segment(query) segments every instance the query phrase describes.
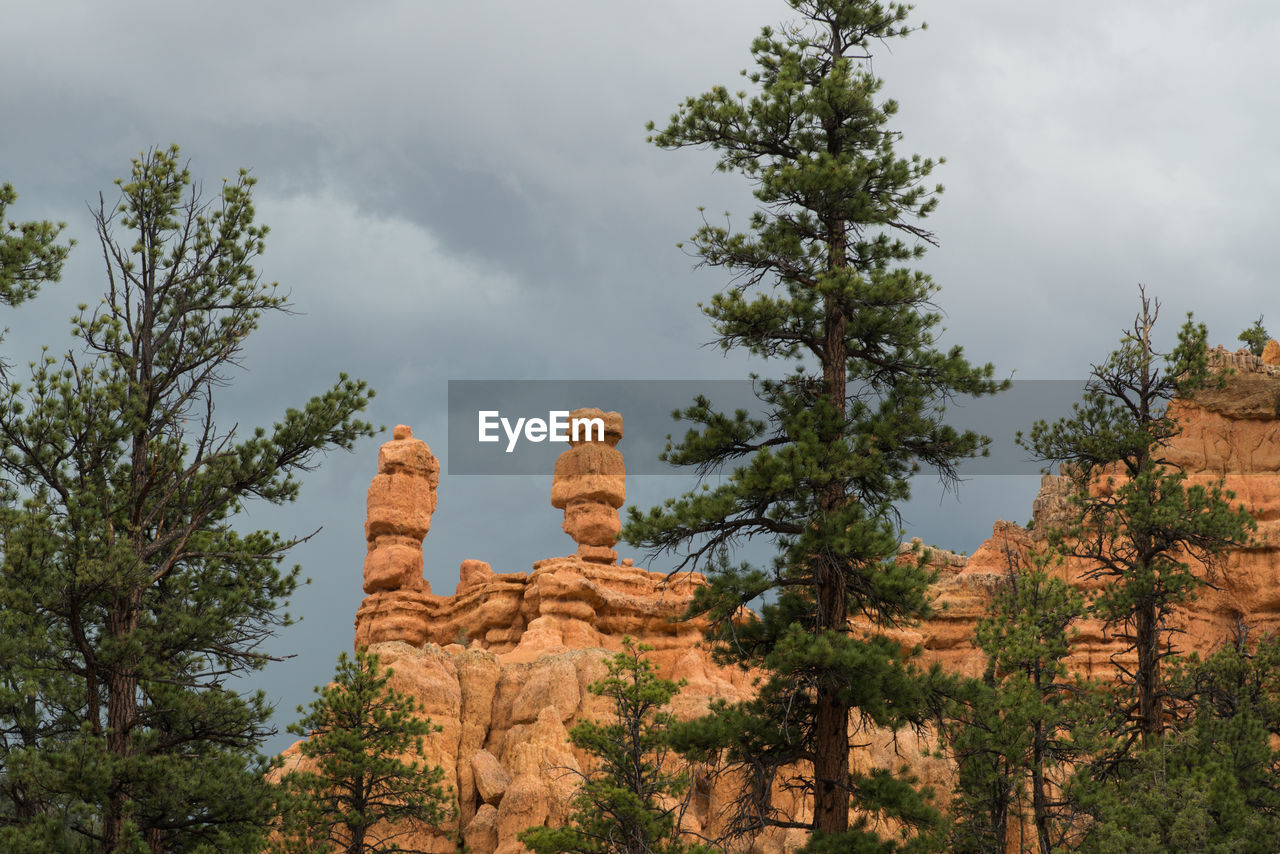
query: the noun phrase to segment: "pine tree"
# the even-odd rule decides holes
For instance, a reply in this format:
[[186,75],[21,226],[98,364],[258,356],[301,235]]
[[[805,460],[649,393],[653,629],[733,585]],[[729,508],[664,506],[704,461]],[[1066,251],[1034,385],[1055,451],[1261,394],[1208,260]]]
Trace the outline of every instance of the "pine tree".
[[66,245],[57,244],[58,236],[65,228],[65,223],[54,224],[48,221],[29,221],[20,223],[5,219],[7,209],[18,199],[12,184],[0,184],[0,303],[15,306],[35,296],[42,284],[57,281],[60,277],[63,264],[73,241]]
[[1190,396],[1210,383],[1205,325],[1186,320],[1172,353],[1160,354],[1151,340],[1160,305],[1142,293],[1140,312],[1118,349],[1091,371],[1082,402],[1074,405],[1072,415],[1052,423],[1036,422],[1024,444],[1041,460],[1059,463],[1072,480],[1074,521],[1051,535],[1057,552],[1083,561],[1086,578],[1106,580],[1091,605],[1093,613],[1117,630],[1125,644],[1121,654],[1132,653],[1137,661],[1131,668],[1116,657],[1112,660],[1132,692],[1117,713],[1128,744],[1138,735],[1147,742],[1165,729],[1165,698],[1160,661],[1170,654],[1168,615],[1173,607],[1187,600],[1205,580],[1188,560],[1210,568],[1226,548],[1245,543],[1257,525],[1242,504],[1234,507],[1220,480],[1206,484],[1188,483],[1186,473],[1166,460],[1168,443],[1179,427],[1166,406],[1176,396]]
[[1237,340],[1245,343],[1249,351],[1256,356],[1261,356],[1270,337],[1263,325],[1264,316],[1260,315],[1253,325],[1243,330],[1239,335]]
[[680,840],[677,822],[682,796],[688,789],[688,779],[669,770],[669,730],[675,719],[664,708],[679,689],[679,684],[658,677],[652,663],[640,655],[652,648],[623,639],[623,650],[606,662],[609,675],[588,687],[592,693],[612,701],[613,722],[602,723],[585,719],[570,730],[571,743],[596,759],[598,765],[587,773],[575,801],[576,808],[565,828],[532,827],[520,834],[520,840],[535,854],[681,854],[703,850]]
[[0,799],[0,849],[80,852],[259,851],[269,803],[257,750],[271,730],[264,695],[243,695],[231,678],[262,667],[268,659],[259,644],[288,619],[278,608],[295,587],[299,570],[282,571],[280,561],[295,541],[270,531],[239,531],[232,525],[248,500],[282,503],[295,498],[302,473],[327,449],[348,448],[371,427],[355,418],[372,392],[343,376],[333,388],[246,437],[215,422],[215,390],[226,384],[262,314],[284,308],[284,299],[253,268],[268,230],[254,223],[253,178],[243,171],[211,200],[202,199],[175,147],[140,155],[116,202],[101,200],[94,214],[106,268],[106,296],[72,318],[76,344],[61,358],[46,354],[33,363],[29,382],[6,384],[0,394],[0,468],[13,498],[0,513],[0,634],[5,647],[5,690],[0,691]]
[[1095,820],[1079,848],[1081,852],[1144,852],[1193,851],[1265,854],[1275,850],[1280,833],[1280,752],[1273,747],[1280,728],[1280,643],[1275,636],[1265,637],[1254,646],[1247,642],[1247,632],[1241,631],[1233,641],[1201,662],[1196,654],[1172,663],[1167,681],[1179,713],[1176,728],[1151,747],[1138,750],[1134,762],[1116,779],[1094,781],[1084,790]]
[[[1010,551],[1007,582],[995,595],[989,614],[976,627],[975,640],[988,659],[982,680],[973,680],[945,731],[958,767],[958,785],[952,805],[954,851],[1006,851],[1008,840],[1019,838],[1019,850],[1036,850],[1043,854],[1062,849],[1064,839],[1074,832],[1075,811],[1062,793],[1073,763],[1086,757],[1090,741],[1085,737],[1089,688],[1078,679],[1070,679],[1065,662],[1073,623],[1084,614],[1084,597],[1060,579],[1049,574],[1042,556],[1025,563]],[[1014,835],[1023,821],[1029,821],[1035,835],[1031,844]]]
[[[13,757],[21,757],[28,746],[38,743],[42,733],[58,728],[41,717],[29,677],[15,665],[34,650],[42,648],[38,621],[25,621],[23,612],[13,614],[0,611],[0,671],[0,842],[10,842],[6,847],[58,850],[68,844],[60,821],[48,799],[28,785],[22,773],[13,773]],[[13,186],[7,183],[0,186],[0,303],[13,307],[34,296],[44,283],[58,281],[71,243],[61,245],[56,242],[65,225],[42,221],[16,222],[5,218],[6,211],[18,198]],[[0,543],[15,544],[18,538],[13,529],[22,526],[24,519],[14,506],[18,498],[11,482],[0,482]],[[0,377],[9,367],[0,359]]]
[[[877,838],[869,818],[850,831],[851,807],[910,825],[929,824],[936,816],[907,781],[882,768],[869,775],[849,774],[850,723],[895,728],[923,719],[931,692],[898,643],[881,632],[927,614],[928,566],[895,562],[901,532],[896,505],[908,497],[911,476],[925,469],[953,478],[958,461],[984,452],[985,438],[945,425],[942,404],[957,393],[984,394],[999,390],[991,366],[972,367],[958,347],[939,351],[935,287],[927,275],[906,267],[934,238],[920,223],[934,209],[941,186],[926,185],[934,160],[894,153],[898,135],[889,127],[898,105],[879,96],[880,82],[868,68],[872,46],[908,34],[908,6],[851,0],[789,0],[800,21],[764,31],[752,44],[751,94],[719,87],[687,101],[651,141],[663,148],[706,147],[717,151],[719,169],[743,173],[761,204],[741,233],[707,222],[691,240],[704,265],[729,270],[735,284],[704,307],[724,347],[791,364],[793,371],[755,381],[767,417],[720,413],[702,396],[680,414],[695,426],[663,458],[705,473],[730,473],[718,483],[642,514],[633,510],[624,536],[635,545],[684,554],[680,567],[710,566],[711,585],[694,601],[694,611],[710,616],[714,640],[725,659],[764,669],[757,701],[723,706],[690,731],[689,747],[724,755],[748,780],[732,829],[749,834],[767,826],[809,828],[837,848]],[[716,557],[722,549],[757,536],[776,543],[778,556],[769,568],[737,566]],[[812,808],[809,818],[781,813],[770,799],[775,785],[804,792]],[[746,626],[734,623],[740,608],[764,596],[761,619]],[[866,621],[867,630],[850,630],[854,617]]]
[[281,854],[323,854],[340,850],[344,854],[373,854],[395,852],[426,854],[422,849],[401,847],[399,839],[434,828],[452,815],[450,796],[441,782],[445,773],[439,766],[427,766],[423,758],[424,736],[439,730],[422,713],[421,705],[412,697],[398,692],[388,684],[394,672],[381,666],[377,655],[361,649],[352,660],[344,651],[339,658],[333,684],[315,690],[320,696],[301,719],[287,729],[307,739],[300,744],[302,766],[282,776],[277,794],[281,824],[272,850]]
[[1169,688],[1173,701],[1173,713],[1180,726],[1202,713],[1224,720],[1246,713],[1261,722],[1268,733],[1280,737],[1280,635],[1268,634],[1255,641],[1250,640],[1250,628],[1241,621],[1237,626],[1230,641],[1202,659],[1196,650],[1186,657],[1175,658],[1169,678]]

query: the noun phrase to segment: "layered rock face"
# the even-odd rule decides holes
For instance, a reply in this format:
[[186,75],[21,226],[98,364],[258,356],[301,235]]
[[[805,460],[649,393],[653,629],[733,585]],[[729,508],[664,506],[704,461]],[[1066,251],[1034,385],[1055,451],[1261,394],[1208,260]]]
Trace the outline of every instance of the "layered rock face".
[[[565,512],[564,529],[578,545],[574,555],[535,561],[528,570],[497,572],[480,560],[463,561],[453,596],[434,595],[422,578],[421,540],[430,527],[439,467],[426,445],[401,426],[382,450],[369,496],[363,600],[356,615],[355,645],[369,646],[395,669],[394,685],[420,699],[441,731],[428,739],[430,763],[441,765],[458,799],[458,824],[413,843],[440,853],[456,849],[448,833],[456,830],[474,854],[522,852],[515,834],[532,825],[564,823],[579,776],[590,760],[570,746],[567,731],[576,721],[606,715],[608,708],[586,688],[605,673],[603,662],[626,634],[655,648],[651,656],[663,677],[687,681],[673,709],[681,716],[698,715],[713,699],[749,697],[751,675],[715,667],[701,641],[701,624],[676,621],[702,578],[684,574],[671,579],[616,560],[617,510],[625,500],[625,467],[617,447],[623,432],[621,415],[576,409],[572,420],[601,419],[605,435],[584,436],[559,458],[552,485],[551,504]],[[1263,632],[1280,628],[1280,350],[1269,361],[1241,353],[1216,353],[1217,364],[1235,369],[1226,388],[1173,404],[1182,426],[1170,453],[1195,482],[1222,478],[1259,520],[1257,540],[1210,568],[1216,589],[1204,589],[1191,607],[1179,613],[1179,648],[1213,648],[1243,623]],[[956,672],[980,675],[985,661],[972,642],[973,629],[1009,570],[1046,545],[1045,531],[1068,511],[1066,479],[1046,475],[1032,509],[1031,527],[997,521],[990,539],[969,559],[934,548],[930,559],[938,571],[935,618],[902,634],[903,644],[921,644],[927,657]],[[922,781],[945,791],[952,781],[948,763],[927,755],[931,744],[910,734],[871,733],[852,754],[853,768],[909,766]],[[718,810],[732,798],[733,781],[697,768],[683,826],[714,836],[721,826]],[[1098,624],[1086,625],[1072,648],[1070,663],[1082,673],[1104,677],[1114,673],[1121,644]],[[769,833],[753,841],[750,851],[779,853],[799,848],[804,837],[794,831]],[[1054,568],[1071,583],[1088,589],[1087,566],[1075,560]],[[803,819],[804,807],[781,792],[778,800]],[[917,560],[922,543],[904,544],[902,560]]]
[[[1208,650],[1221,645],[1243,626],[1256,633],[1280,631],[1280,344],[1269,358],[1218,349],[1211,354],[1213,365],[1230,371],[1224,388],[1203,390],[1192,400],[1175,400],[1169,409],[1180,425],[1167,450],[1167,457],[1187,473],[1189,483],[1211,484],[1220,480],[1254,516],[1259,525],[1252,545],[1231,551],[1210,567],[1191,561],[1193,568],[1213,586],[1202,588],[1187,607],[1175,611],[1173,644],[1181,651]],[[992,535],[958,571],[944,572],[937,588],[938,614],[921,628],[920,638],[929,654],[953,671],[976,675],[984,668],[983,654],[972,645],[972,628],[984,614],[993,592],[1004,582],[1009,566],[1027,562],[1031,553],[1047,550],[1047,530],[1065,520],[1070,487],[1066,477],[1046,475],[1032,509],[1031,527],[996,521]],[[1115,675],[1117,663],[1132,667],[1134,658],[1121,652],[1123,645],[1098,622],[1083,622],[1068,659],[1074,671],[1104,679]],[[1092,589],[1105,582],[1087,579],[1091,565],[1075,558],[1050,569],[1080,590]]]

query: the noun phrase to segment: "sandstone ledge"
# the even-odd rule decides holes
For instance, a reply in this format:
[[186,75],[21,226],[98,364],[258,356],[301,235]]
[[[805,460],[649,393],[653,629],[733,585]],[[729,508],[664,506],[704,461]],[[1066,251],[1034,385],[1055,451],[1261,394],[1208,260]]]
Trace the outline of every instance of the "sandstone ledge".
[[618,650],[623,635],[652,646],[659,652],[691,648],[701,640],[702,623],[680,620],[695,587],[703,583],[700,576],[684,574],[671,578],[635,567],[594,563],[572,556],[537,561],[529,573],[491,574],[486,580],[460,583],[456,596],[438,596],[423,588],[379,591],[366,596],[356,615],[356,647],[399,639],[416,646],[424,644],[476,646],[502,656],[504,660],[528,660],[548,652],[595,647]]

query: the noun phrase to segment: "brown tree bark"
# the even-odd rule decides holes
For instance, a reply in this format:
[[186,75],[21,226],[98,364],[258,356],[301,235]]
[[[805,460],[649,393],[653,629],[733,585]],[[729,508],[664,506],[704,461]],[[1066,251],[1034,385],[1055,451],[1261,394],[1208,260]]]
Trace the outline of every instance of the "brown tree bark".
[[1135,613],[1136,642],[1138,658],[1138,677],[1139,723],[1144,742],[1148,742],[1163,730],[1162,706],[1160,693],[1159,636],[1154,603],[1144,603]]
[[[847,831],[849,826],[849,752],[848,723],[850,706],[840,698],[839,685],[825,678],[817,685],[814,755],[814,831],[831,834]],[[822,362],[828,401],[834,412],[844,413],[846,409],[847,362],[846,333],[847,321],[842,307],[834,298],[828,298],[826,305],[824,352]],[[820,556],[816,565],[817,632],[828,630],[843,634],[848,631],[847,592],[843,568]],[[846,263],[846,225],[841,221],[829,222],[828,269],[832,272],[844,271]],[[847,500],[839,485],[835,483],[822,495],[819,504],[824,513],[834,510]],[[842,434],[825,437],[830,442],[844,441]],[[831,147],[836,146],[833,133]]]
[[[107,752],[119,759],[125,759],[131,755],[132,732],[137,718],[137,694],[139,683],[135,668],[125,661],[110,668],[104,681],[107,695]],[[103,854],[114,854],[122,843],[126,810],[132,794],[127,781],[114,780],[110,789],[103,830]],[[137,596],[131,592],[115,598],[108,622],[108,629],[113,639],[122,640],[136,629],[138,617]]]

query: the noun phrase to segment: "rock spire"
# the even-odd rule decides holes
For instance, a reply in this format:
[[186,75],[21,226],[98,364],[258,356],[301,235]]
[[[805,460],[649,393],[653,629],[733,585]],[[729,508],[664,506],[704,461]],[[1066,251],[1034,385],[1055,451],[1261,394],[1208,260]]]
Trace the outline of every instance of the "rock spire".
[[591,407],[570,412],[570,448],[561,454],[556,463],[551,493],[551,505],[564,511],[563,530],[578,543],[577,556],[584,561],[611,565],[617,562],[618,555],[613,547],[622,529],[618,511],[626,500],[626,471],[623,457],[616,447],[623,434],[623,418],[618,412],[605,412]]

